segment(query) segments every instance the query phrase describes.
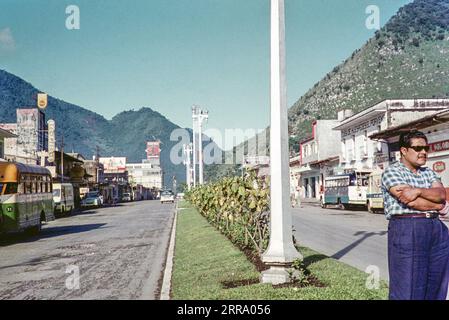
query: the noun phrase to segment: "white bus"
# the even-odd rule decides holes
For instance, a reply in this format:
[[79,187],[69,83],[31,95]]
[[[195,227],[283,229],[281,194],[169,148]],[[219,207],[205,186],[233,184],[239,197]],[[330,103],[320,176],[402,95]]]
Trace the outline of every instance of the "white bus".
[[321,199],[321,205],[324,209],[329,205],[337,205],[344,210],[354,206],[366,207],[367,203],[368,177],[371,172],[354,171],[354,172],[333,176],[325,178],[324,189],[324,193]]
[[69,183],[53,183],[53,197],[54,203],[55,213],[57,212],[63,214],[67,213],[71,214],[75,206],[73,185]]

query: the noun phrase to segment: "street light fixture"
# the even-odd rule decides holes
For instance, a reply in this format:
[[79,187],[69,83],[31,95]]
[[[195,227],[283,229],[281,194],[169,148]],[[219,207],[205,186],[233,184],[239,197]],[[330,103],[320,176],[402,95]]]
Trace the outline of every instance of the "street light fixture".
[[190,144],[184,144],[183,146],[184,160],[185,158],[184,163],[186,166],[186,182],[189,192],[191,188],[191,161],[192,147],[192,143],[188,143]]
[[198,106],[192,106],[193,132],[193,162],[194,174],[193,183],[196,187],[196,172],[197,152],[196,148],[198,145],[198,152],[199,174],[199,184],[202,185],[203,183],[203,169],[202,134],[202,127],[203,121],[208,121],[208,111],[202,109]]

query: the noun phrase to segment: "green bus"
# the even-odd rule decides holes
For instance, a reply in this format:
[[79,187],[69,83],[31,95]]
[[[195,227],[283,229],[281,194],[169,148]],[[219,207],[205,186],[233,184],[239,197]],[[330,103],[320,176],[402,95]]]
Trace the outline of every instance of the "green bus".
[[31,233],[37,233],[41,230],[42,222],[46,222],[54,220],[54,205],[53,201],[51,173],[48,169],[34,165],[26,165],[21,163],[7,162],[0,162],[0,233],[27,231]]

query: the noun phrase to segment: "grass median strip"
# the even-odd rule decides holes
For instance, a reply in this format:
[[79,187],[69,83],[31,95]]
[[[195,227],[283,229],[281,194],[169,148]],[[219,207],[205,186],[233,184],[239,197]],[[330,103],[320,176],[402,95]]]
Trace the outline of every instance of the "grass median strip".
[[[180,211],[178,216],[174,265],[172,280],[172,299],[191,299],[195,300],[208,299],[250,299],[296,299],[300,300],[323,299],[386,299],[388,294],[387,284],[381,281],[379,289],[368,289],[366,285],[368,274],[331,258],[327,257],[302,246],[300,250],[304,257],[304,262],[313,275],[319,279],[325,286],[316,288],[312,286],[300,288],[291,287],[275,288],[271,285],[258,283],[260,273],[241,251],[232,244],[227,238],[214,228],[194,209],[187,202],[182,202],[179,207],[184,209]],[[236,284],[229,287],[229,283]]]

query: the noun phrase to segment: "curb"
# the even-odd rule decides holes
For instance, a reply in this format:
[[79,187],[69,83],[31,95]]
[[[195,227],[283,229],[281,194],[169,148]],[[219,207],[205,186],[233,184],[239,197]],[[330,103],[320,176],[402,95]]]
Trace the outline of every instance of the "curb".
[[175,209],[175,214],[171,234],[169,247],[166,261],[161,292],[160,296],[160,300],[170,300],[171,281],[173,266],[174,248],[175,244],[176,232],[177,217],[178,209],[178,202],[176,202]]

